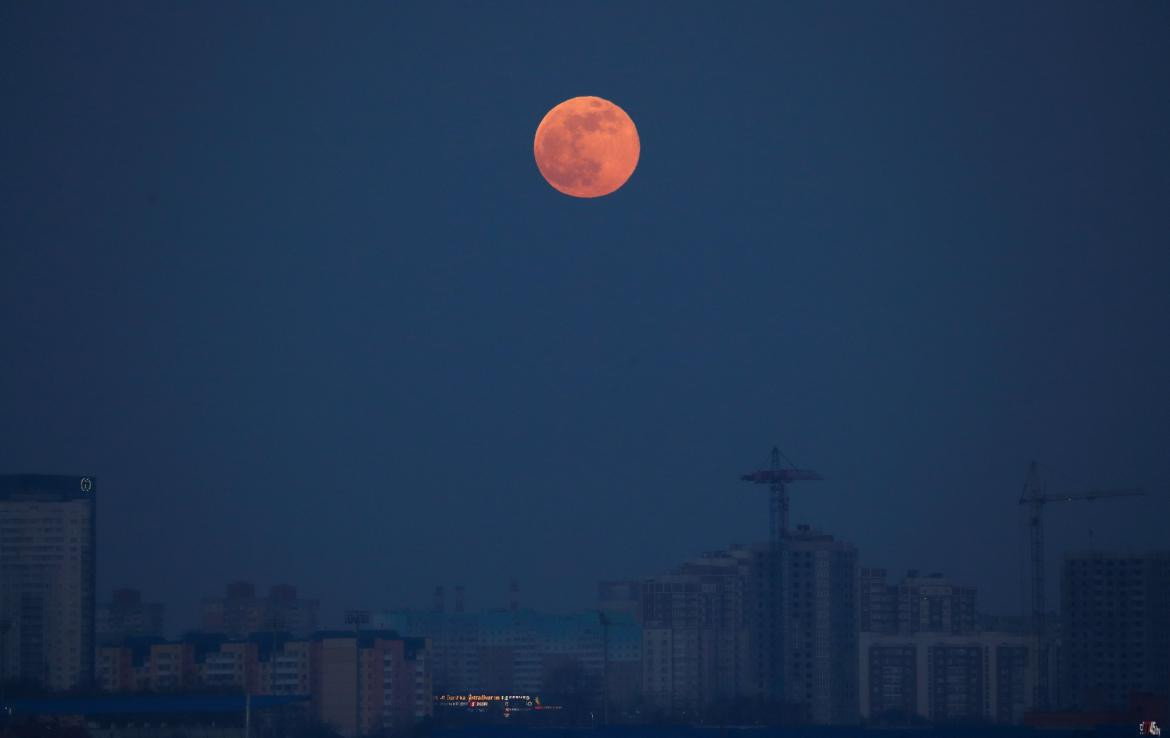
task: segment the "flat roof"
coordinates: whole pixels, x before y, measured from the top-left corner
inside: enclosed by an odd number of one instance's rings
[[[62,501],[78,499],[92,499],[96,493],[97,481],[95,476],[89,475],[10,474],[0,476],[0,500],[29,500]]]

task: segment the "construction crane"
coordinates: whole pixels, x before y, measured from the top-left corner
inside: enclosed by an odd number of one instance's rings
[[[1037,680],[1035,688],[1033,709],[1037,711],[1049,710],[1049,649],[1047,628],[1043,517],[1044,506],[1050,503],[1094,500],[1119,497],[1140,496],[1146,494],[1139,489],[1133,488],[1110,490],[1093,489],[1083,493],[1047,495],[1047,488],[1040,476],[1037,463],[1032,460],[1018,504],[1028,505],[1028,523],[1030,539],[1032,624],[1037,645]]]
[[[769,484],[770,506],[769,604],[770,640],[766,646],[774,699],[782,694],[781,659],[783,631],[782,623],[783,601],[780,595],[781,588],[780,577],[781,569],[779,565],[781,538],[788,535],[788,500],[786,484],[794,481],[821,480],[821,476],[815,471],[781,467],[781,454],[777,446],[772,448],[770,468],[742,475],[741,480],[759,484]]]
[[[771,455],[771,465],[769,469],[760,470],[747,474],[741,475],[741,480],[761,484],[770,484],[770,543],[773,549],[777,548],[782,537],[787,535],[789,520],[789,506],[786,484],[795,481],[822,480],[821,475],[814,471],[791,468],[782,468],[780,464],[781,455],[778,447],[773,447]]]

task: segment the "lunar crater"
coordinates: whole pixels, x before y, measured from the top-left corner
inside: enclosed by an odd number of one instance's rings
[[[571,196],[589,198],[606,195],[621,187],[630,177],[637,165],[640,154],[640,143],[634,123],[620,107],[604,99],[593,97],[580,97],[567,100],[550,110],[538,127],[534,142],[534,155],[539,170],[548,183],[560,192]]]

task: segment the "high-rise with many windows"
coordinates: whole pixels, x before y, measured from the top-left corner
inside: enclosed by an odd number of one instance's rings
[[[296,588],[286,583],[272,586],[267,597],[259,597],[252,582],[238,581],[227,584],[224,596],[205,597],[203,601],[200,628],[204,632],[224,634],[238,639],[256,632],[281,630],[305,637],[318,629],[319,600],[298,597]]]
[[[1005,724],[1018,724],[1031,709],[1035,679],[1035,645],[1029,633],[975,632],[959,634],[921,630],[913,633],[862,632],[860,636],[860,705],[862,718],[869,721],[903,723],[909,720],[920,719],[941,723],[990,722]]]
[[[1170,551],[1141,554],[1093,552],[1067,556],[1062,566],[1062,604],[1064,693],[1069,707],[1093,710],[1127,710],[1134,700],[1149,695],[1166,700],[1170,695]]]
[[[64,690],[88,684],[92,679],[95,648],[94,629],[95,574],[95,507],[96,479],[86,476],[28,475],[0,475],[0,676],[6,679],[30,681],[51,690]]]
[[[140,591],[129,588],[123,588],[114,591],[111,601],[98,606],[96,612],[96,637],[99,644],[117,643],[130,638],[161,638],[164,634],[165,606],[160,603],[143,602]]]
[[[725,709],[739,710],[741,718],[752,710],[763,709],[754,717],[767,721],[809,721],[821,724],[849,724],[858,721],[857,548],[804,524],[782,536],[775,566],[769,545],[734,546],[728,551],[710,552],[665,574],[645,580],[640,598],[642,608],[644,693],[649,709],[685,719],[704,713],[714,715]],[[772,597],[773,587],[779,587],[779,597]]]
[[[855,547],[805,525],[798,525],[795,531],[787,535],[782,543],[783,649],[785,696],[789,702],[809,705],[811,720],[822,724],[852,723],[858,719],[858,614],[857,592],[858,553]]]
[[[861,573],[860,604],[861,610],[861,632],[911,634],[921,632],[964,634],[976,632],[978,620],[975,587],[954,584],[938,573],[923,575],[917,570],[910,570],[902,580],[895,584],[887,584],[885,568],[862,568]]]

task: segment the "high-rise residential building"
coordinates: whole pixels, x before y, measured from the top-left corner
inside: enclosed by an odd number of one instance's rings
[[[373,627],[389,629],[408,636],[428,639],[431,643],[432,679],[437,693],[469,692],[479,690],[481,685],[480,642],[480,617],[478,613],[453,613],[435,609],[427,612],[410,610],[394,611],[375,614],[372,621]],[[524,675],[515,677],[527,682],[538,668],[529,661],[517,665],[513,673]],[[504,613],[501,617],[512,620],[513,616]],[[516,635],[516,641],[524,640],[524,636]]]
[[[763,608],[765,590],[760,574],[766,566],[766,549],[737,546],[728,551],[708,552],[664,574],[643,581],[641,595],[643,635],[643,695],[651,712],[691,719],[718,704],[730,704],[741,697],[766,699],[772,682],[765,673],[770,663],[759,640],[767,621]]]
[[[1062,696],[1067,708],[1097,711],[1122,711],[1146,696],[1170,702],[1170,551],[1139,554],[1092,552],[1067,555],[1062,567],[1061,632]]]
[[[26,475],[0,475],[0,678],[29,680],[52,690],[64,690],[88,684],[93,679],[95,646],[95,552],[96,524],[95,509],[96,479],[86,476]]]
[[[961,634],[921,631],[903,634],[862,632],[859,671],[861,717],[869,721],[902,723],[918,718],[936,722],[990,722],[1006,724],[1017,724],[1031,708],[1035,681],[1035,651],[1033,639],[1027,634],[990,632]]]
[[[97,606],[96,623],[97,643],[102,644],[118,643],[130,638],[160,638],[164,636],[164,627],[165,609],[162,603],[144,603],[137,589],[123,588],[114,591],[110,602]]]
[[[897,587],[898,597],[897,609],[899,621],[897,631],[903,633],[926,632],[937,632],[958,634],[974,632],[977,626],[976,587],[954,584],[943,577],[942,573],[921,574],[916,570],[910,570]]]
[[[254,585],[249,582],[233,582],[227,585],[224,596],[203,598],[200,628],[204,632],[221,634],[234,638],[240,638],[254,632],[271,631],[284,631],[299,635],[308,635],[318,629],[319,600],[298,598],[296,587],[285,584],[273,586],[266,597],[258,596]]]
[[[862,568],[860,580],[860,627],[863,632],[911,634],[921,632],[962,634],[976,632],[978,624],[975,587],[954,584],[938,573],[923,575],[917,570],[910,570],[900,582],[893,584],[887,582],[885,568]]]
[[[636,619],[641,618],[641,604],[642,584],[640,580],[621,580],[619,581],[601,581],[598,586],[598,608],[603,612],[615,614],[619,613],[626,614]]]
[[[663,575],[644,580],[642,591],[644,697],[651,708],[683,718],[737,704],[760,703],[786,711],[787,718],[826,724],[847,724],[857,721],[858,573],[856,548],[806,526],[799,526],[781,539],[778,562],[773,563],[769,545],[735,546],[729,550],[708,553]]]
[[[313,693],[313,703],[317,717],[345,736],[364,735],[384,732],[399,733],[431,714],[433,709],[429,649],[425,639],[401,638],[392,631],[361,631],[359,638],[352,632],[320,632],[313,639],[316,680]]]
[[[890,585],[887,580],[887,570],[882,568],[861,567],[859,577],[859,624],[861,632],[872,632],[891,633],[896,632],[898,620],[897,611],[897,594],[896,587]]]
[[[784,604],[783,650],[785,701],[808,705],[813,722],[825,724],[854,723],[858,718],[858,614],[857,591],[858,556],[856,547],[805,526],[799,526],[783,540],[782,600]]]
[[[301,598],[293,585],[279,584],[270,588],[268,596],[265,600],[263,609],[261,630],[270,630],[275,625],[279,629],[298,635],[306,635],[318,630],[320,602],[316,599]]]

